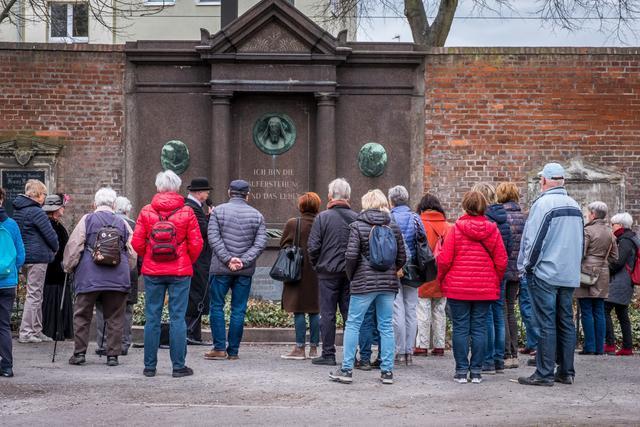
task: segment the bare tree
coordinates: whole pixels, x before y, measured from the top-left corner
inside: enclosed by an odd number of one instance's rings
[[[102,26],[115,33],[127,27],[121,25],[122,18],[127,19],[138,16],[147,16],[159,13],[165,8],[162,0],[157,4],[150,5],[143,0],[89,0],[85,1],[73,0],[69,3],[86,5],[89,15]],[[44,22],[51,25],[50,1],[46,0],[0,0],[0,24],[6,20],[15,25],[22,25],[26,22]],[[119,26],[117,28],[115,22],[119,22]]]
[[[441,0],[437,1],[419,0],[319,0],[316,6],[321,17],[328,23],[345,20],[350,17],[362,22],[372,19],[375,15],[392,16],[404,16],[409,23],[414,42],[422,47],[433,47],[444,46],[459,5],[459,0]],[[640,18],[640,0],[537,0],[534,16],[554,26],[573,31],[585,28],[586,23],[599,22],[601,31],[608,32],[622,41],[626,34],[634,32],[633,22]],[[473,11],[480,15],[489,12],[502,17],[504,12],[516,13],[519,3],[515,0],[469,0],[473,5]]]

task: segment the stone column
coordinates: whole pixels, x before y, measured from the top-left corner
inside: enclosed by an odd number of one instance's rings
[[[232,166],[233,162],[232,141],[232,126],[231,103],[232,93],[226,92],[211,93],[212,107],[210,153],[210,169],[211,185],[213,188],[211,196],[214,204],[224,203],[227,197],[227,190],[231,175],[233,173]]]
[[[314,186],[316,191],[323,197],[325,197],[327,186],[332,180],[336,178],[337,166],[337,156],[335,110],[335,106],[338,95],[335,93],[316,93],[317,107],[316,123],[315,166]]]

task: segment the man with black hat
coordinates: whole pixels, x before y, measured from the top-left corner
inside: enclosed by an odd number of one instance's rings
[[[209,306],[208,278],[211,259],[211,248],[207,239],[207,219],[208,207],[206,204],[211,188],[207,178],[200,177],[193,179],[187,188],[189,193],[185,200],[185,205],[193,209],[201,232],[204,243],[203,249],[193,267],[194,272],[190,286],[188,307],[186,312],[187,334],[187,343],[191,345],[204,345],[201,334],[201,321],[202,315]]]
[[[230,199],[228,203],[217,206],[211,215],[208,228],[208,240],[212,249],[210,273],[210,285],[211,303],[210,318],[214,347],[204,355],[205,359],[214,360],[228,359],[233,360],[238,359],[238,350],[242,338],[245,316],[251,284],[257,258],[264,250],[267,242],[265,222],[262,214],[247,203],[250,187],[245,180],[233,180],[230,185],[228,192]],[[224,307],[226,294],[232,289],[230,325],[227,338],[225,328]]]

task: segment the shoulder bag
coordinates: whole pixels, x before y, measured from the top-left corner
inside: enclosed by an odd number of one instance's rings
[[[270,271],[270,277],[275,280],[290,283],[301,281],[303,258],[304,253],[300,245],[300,229],[301,219],[297,217],[295,236],[293,245],[280,249],[276,260]]]
[[[420,233],[420,227],[413,216],[413,222],[415,233],[415,242],[414,251],[415,255],[403,266],[403,276],[400,282],[404,285],[417,288],[421,286],[425,283],[434,280],[437,276],[437,271],[436,260],[429,246],[426,233]]]
[[[598,281],[600,274],[601,268],[595,267],[589,267],[581,270],[580,277],[580,286],[584,288],[588,288],[596,285]],[[610,245],[605,257],[604,262],[606,263],[612,248],[613,242]]]

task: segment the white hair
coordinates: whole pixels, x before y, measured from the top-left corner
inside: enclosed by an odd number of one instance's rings
[[[409,200],[409,194],[406,188],[402,185],[398,185],[393,187],[388,190],[388,199],[392,206],[397,206],[404,205],[408,204]]]
[[[155,182],[156,188],[159,193],[168,192],[178,192],[181,186],[182,182],[179,176],[174,172],[170,170],[166,170],[157,174]]]
[[[115,205],[115,210],[117,213],[121,213],[126,215],[129,214],[132,209],[132,205],[128,198],[121,196],[120,196],[116,198]]]
[[[101,206],[105,206],[109,207],[113,209],[117,198],[117,194],[112,188],[108,187],[103,187],[98,190],[95,195],[94,200],[94,204],[96,208]]]
[[[351,193],[351,188],[348,182],[343,178],[334,179],[329,185],[328,190],[329,196],[334,200],[349,200]]]
[[[594,201],[588,205],[588,210],[594,215],[596,219],[602,219],[606,218],[608,211],[608,209],[607,204],[601,201]]]
[[[622,226],[624,228],[629,229],[631,228],[633,224],[633,220],[632,216],[628,213],[626,212],[622,212],[624,213],[619,213],[615,215],[611,218],[611,224],[618,224]]]

